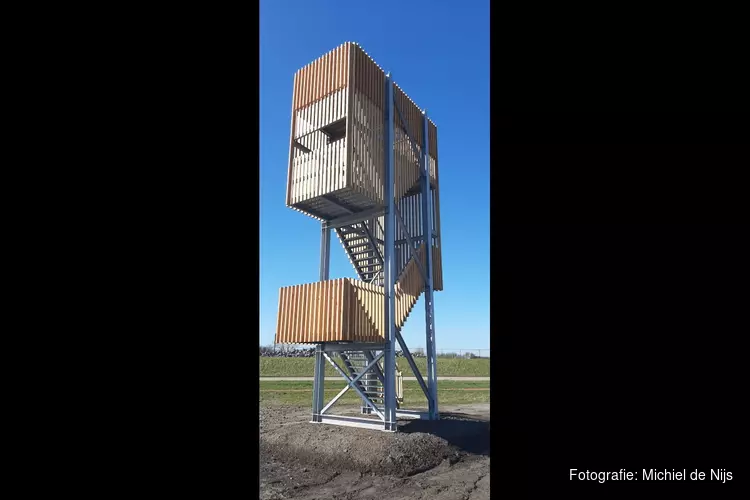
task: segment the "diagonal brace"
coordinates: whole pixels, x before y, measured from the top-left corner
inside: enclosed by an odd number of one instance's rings
[[[377,363],[373,366],[375,373],[379,380],[382,384],[385,384],[384,376],[380,367]],[[365,358],[366,358],[368,362],[373,360],[373,355],[371,351],[364,351]],[[378,357],[382,357],[383,353]]]
[[[349,388],[354,389],[366,404],[378,415],[381,420],[385,421],[385,416],[381,413],[373,402],[369,398],[355,383],[383,356],[384,352],[378,355],[358,376],[353,379],[346,375],[336,363],[332,361],[328,354],[324,352],[323,355],[340,375],[347,380],[348,385],[327,405],[321,410],[321,414],[328,410]]]
[[[406,237],[408,243],[409,253],[410,257],[413,257],[426,284],[427,282],[427,276],[422,264],[417,255],[414,247],[412,239],[406,226],[404,222],[398,207],[394,205],[395,212],[397,216],[396,218],[400,223],[403,231]]]
[[[351,377],[355,377],[356,373],[351,365],[351,363],[347,356],[344,352],[340,352],[339,355],[344,362],[345,366]]]
[[[428,389],[425,383],[421,374],[418,369],[408,348],[400,333],[400,329],[396,329],[396,337],[402,349],[404,355],[414,374],[428,401],[431,399],[429,393]]]

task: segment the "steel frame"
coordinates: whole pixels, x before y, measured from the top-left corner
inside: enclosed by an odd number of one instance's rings
[[[432,199],[429,166],[428,122],[425,111],[422,117],[424,146],[420,155],[416,143],[394,99],[392,78],[389,72],[385,78],[387,105],[384,113],[385,127],[385,205],[357,213],[353,213],[322,223],[321,242],[320,281],[329,280],[330,246],[330,230],[363,222],[367,238],[376,251],[374,258],[382,262],[385,300],[385,341],[381,343],[317,343],[315,354],[315,373],[312,410],[312,422],[359,427],[387,431],[397,431],[397,418],[438,420],[439,416],[438,407],[434,315],[432,243],[436,235],[433,230],[431,205]],[[407,239],[410,256],[414,258],[424,281],[427,369],[425,382],[394,320],[395,304],[394,286],[397,279],[395,265],[395,227],[399,222]],[[422,194],[422,237],[411,237],[394,201],[394,109],[420,163],[420,190]],[[396,402],[396,366],[395,362],[396,342],[400,345],[403,353],[428,401],[428,412],[399,409]],[[377,415],[378,419],[332,415],[327,413],[350,388],[357,392],[364,404],[363,413]],[[362,351],[368,363],[359,375],[347,374],[328,355],[345,351]],[[368,372],[374,372],[383,385],[383,406],[376,406],[357,384]],[[348,383],[329,403],[324,406],[325,361]],[[384,255],[380,255],[365,221],[384,216]],[[425,242],[425,257],[420,261],[415,246],[421,241]],[[383,369],[378,363],[383,360]]]

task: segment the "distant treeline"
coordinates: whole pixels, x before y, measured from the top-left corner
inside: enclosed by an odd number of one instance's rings
[[[260,346],[260,357],[278,357],[303,358],[314,357],[315,347],[307,348],[294,348],[283,346],[279,347],[267,346]],[[479,356],[470,352],[465,353],[447,352],[439,352],[437,355],[438,358],[457,358],[474,359],[482,357],[490,357],[488,356]],[[422,349],[415,349],[412,353],[413,358],[422,358],[426,357]],[[396,350],[396,357],[403,357],[402,351]]]

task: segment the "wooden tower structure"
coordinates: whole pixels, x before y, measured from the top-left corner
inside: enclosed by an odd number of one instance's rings
[[[275,343],[316,344],[312,422],[356,426],[395,432],[398,418],[439,419],[438,409],[433,292],[443,288],[440,236],[439,184],[436,125],[356,43],[347,42],[295,72],[294,82],[286,205],[321,222],[320,273],[319,282],[281,288]],[[425,310],[427,373],[424,380],[400,332],[421,293],[425,293]],[[400,409],[397,398],[396,342],[415,375],[427,399],[428,412]],[[329,279],[330,233],[334,231],[360,279]],[[348,389],[354,390],[363,401],[361,417],[334,416],[328,411]],[[334,399],[324,405],[324,368],[327,361],[348,384]],[[331,357],[339,357],[339,365]]]

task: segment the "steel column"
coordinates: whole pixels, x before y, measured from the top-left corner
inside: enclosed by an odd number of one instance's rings
[[[313,397],[312,420],[314,422],[320,422],[324,399],[325,364],[324,353],[322,344],[318,344],[316,347],[315,356],[315,367],[314,378]]]
[[[432,236],[431,204],[432,198],[431,193],[428,134],[429,130],[427,116],[423,111],[422,188],[422,217],[423,235],[430,235],[425,240],[425,271],[426,275],[425,292],[426,345],[428,389],[430,394],[429,401],[429,412],[431,421],[439,418],[437,394],[436,352],[435,343],[434,312],[433,275],[432,246]]]
[[[383,268],[384,272],[384,309],[385,323],[384,376],[384,410],[385,430],[397,430],[395,380],[395,296],[394,291],[395,277],[395,247],[394,243],[395,235],[394,166],[394,106],[393,83],[389,72],[385,80],[386,87],[385,126],[385,202],[386,210],[384,216],[385,241],[384,246],[385,251]]]
[[[325,281],[329,280],[330,254],[330,242],[331,230],[323,222],[321,229],[321,244],[320,267],[320,281]]]
[[[325,362],[323,355],[324,351],[324,344],[317,344],[315,352],[315,360],[312,415],[312,422],[320,422],[324,400]],[[330,266],[330,238],[331,230],[323,223],[321,227],[321,235],[320,272],[319,277],[320,281],[327,281],[329,278]]]

